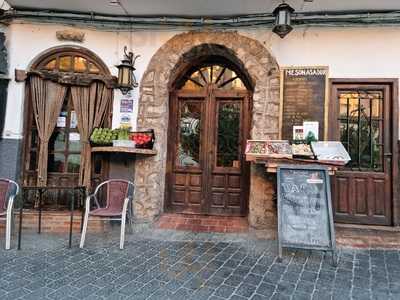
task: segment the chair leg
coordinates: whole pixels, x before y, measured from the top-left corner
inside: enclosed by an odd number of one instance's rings
[[[84,218],[83,222],[83,226],[81,235],[80,246],[78,247],[82,248],[84,247],[85,239],[88,225],[89,213],[88,209],[86,209]]]
[[[121,220],[121,228],[120,245],[120,246],[121,251],[124,247],[125,233],[126,218],[126,214],[123,214]]]
[[[5,238],[6,242],[5,249],[8,250],[10,249],[11,245],[11,216],[7,215],[6,222],[6,236]]]

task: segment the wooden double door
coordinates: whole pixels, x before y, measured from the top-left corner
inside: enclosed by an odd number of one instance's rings
[[[397,108],[397,104],[393,95],[393,88],[391,84],[380,82],[362,82],[338,81],[332,83],[332,89],[330,121],[330,139],[341,141],[348,151],[352,160],[343,168],[338,171],[332,182],[333,204],[336,222],[372,225],[393,225],[393,206],[396,195],[397,169]]]
[[[247,208],[249,177],[249,164],[245,162],[244,151],[249,132],[250,102],[250,95],[249,91],[222,90],[209,85],[208,87],[194,92],[180,90],[171,94],[168,145],[167,180],[167,210],[176,212],[218,215],[245,215]]]

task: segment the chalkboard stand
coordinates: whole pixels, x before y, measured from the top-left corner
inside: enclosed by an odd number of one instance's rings
[[[294,248],[310,250],[321,250],[327,252],[327,251],[331,252],[332,258],[332,265],[336,267],[337,265],[336,244],[334,227],[330,185],[329,170],[326,166],[306,165],[281,165],[277,167],[277,177],[278,211],[278,261],[282,262],[283,251],[283,247],[288,248]],[[324,173],[324,177],[325,191],[326,193],[325,198],[328,216],[329,237],[330,241],[329,246],[323,246],[313,245],[305,243],[301,244],[297,243],[290,243],[282,241],[282,215],[281,211],[282,207],[282,200],[281,189],[282,175],[281,171],[285,169],[302,171],[306,170],[315,171],[320,171]]]

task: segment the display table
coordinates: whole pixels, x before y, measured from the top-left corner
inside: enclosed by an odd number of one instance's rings
[[[273,158],[258,156],[250,155],[246,155],[246,161],[250,161],[257,164],[261,164],[265,165],[266,172],[271,173],[276,173],[279,166],[280,165],[296,164],[303,165],[315,165],[324,166],[328,168],[329,175],[334,175],[338,169],[343,164],[338,164],[311,159],[289,158]]]

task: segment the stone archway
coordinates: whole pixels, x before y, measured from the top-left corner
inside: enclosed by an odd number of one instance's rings
[[[280,102],[279,67],[276,61],[262,44],[256,40],[246,37],[235,32],[189,32],[176,35],[163,45],[152,58],[142,79],[140,89],[138,124],[139,129],[154,128],[156,136],[155,148],[158,152],[157,156],[150,158],[138,159],[135,168],[135,183],[149,185],[137,189],[134,203],[136,214],[139,219],[152,220],[162,212],[164,205],[167,141],[169,96],[169,86],[174,79],[179,64],[194,47],[205,44],[221,45],[230,50],[247,71],[254,87],[251,135],[251,139],[277,139],[279,134],[279,106]],[[272,181],[266,177],[264,169],[252,166],[251,170],[249,208],[249,223],[255,227],[264,227],[270,223],[275,223],[276,214],[273,199],[274,190]]]

